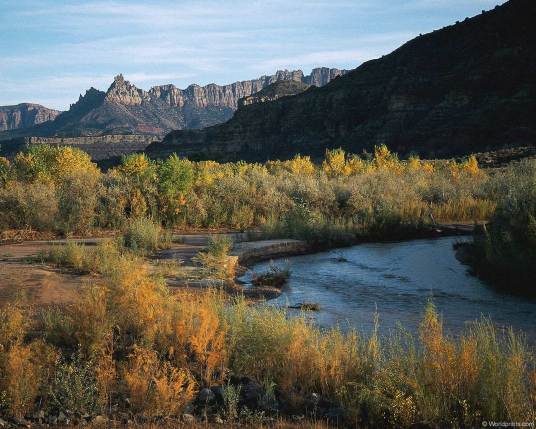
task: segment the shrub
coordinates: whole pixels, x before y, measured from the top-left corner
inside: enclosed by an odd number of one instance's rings
[[[222,306],[224,305],[224,296],[220,293],[210,292],[199,296],[183,295],[175,308],[172,324],[172,335],[168,350],[178,366],[189,367],[198,378],[199,382],[206,386],[210,386],[223,380],[226,375],[227,353],[225,339],[228,328],[227,323],[221,317]]]
[[[58,212],[58,205],[55,193],[55,186],[45,183],[40,183],[26,184],[19,182],[11,181],[6,188],[0,188],[0,228],[15,228],[19,229],[32,228],[39,230],[50,230],[54,228],[56,219]]]
[[[280,268],[274,265],[270,265],[269,271],[259,274],[255,274],[252,279],[252,283],[256,286],[264,286],[281,287],[287,282],[290,275],[290,271],[287,267],[286,269]]]
[[[154,351],[136,347],[130,357],[127,365],[123,373],[123,378],[127,395],[135,412],[150,416],[178,416],[187,403],[193,398],[195,391],[195,383],[187,370],[174,368],[169,362],[161,362]]]
[[[93,414],[99,410],[98,393],[98,389],[95,376],[95,368],[92,362],[83,358],[79,351],[73,355],[69,361],[63,360],[57,363],[55,370],[50,383],[48,393],[50,401],[49,407],[57,411],[65,411],[65,410],[82,415],[89,414]]]
[[[83,355],[100,358],[112,334],[113,320],[108,307],[108,292],[104,287],[96,285],[89,285],[84,288],[78,301],[68,308],[67,313],[70,320],[71,335],[79,346],[79,352],[85,353]]]
[[[63,245],[53,245],[49,250],[45,257],[47,261],[51,262],[60,267],[65,267],[73,270],[79,273],[89,272],[91,267],[89,263],[87,247],[83,244],[80,244],[74,241],[69,241]]]
[[[200,252],[194,257],[194,261],[202,266],[202,270],[205,276],[211,278],[224,279],[229,279],[233,277],[235,272],[235,266],[229,257],[229,253],[232,248],[233,244],[232,240],[228,237],[224,235],[220,235],[216,236],[212,236],[209,241],[208,250]]]
[[[22,342],[30,325],[30,313],[28,309],[23,307],[21,303],[17,301],[11,302],[0,308],[0,349],[8,350],[11,345]]]
[[[97,177],[93,174],[86,174],[80,172],[65,177],[59,185],[57,192],[59,211],[59,223],[64,231],[68,233],[73,232],[82,233],[86,233],[90,231],[94,225],[95,221],[95,215],[97,204]]]
[[[7,182],[10,177],[11,173],[11,164],[8,159],[4,157],[0,157],[0,186],[4,186]]]
[[[230,421],[237,419],[239,415],[239,405],[241,389],[241,385],[235,386],[229,383],[227,383],[223,388],[224,414],[225,418]]]
[[[500,197],[497,209],[488,226],[483,228],[475,237],[474,242],[473,263],[478,274],[500,287],[519,292],[534,295],[536,291],[532,286],[536,273],[536,162],[532,160],[525,160],[518,164],[509,167],[504,174],[497,178],[498,186],[505,189],[500,190]]]
[[[4,396],[6,412],[10,415],[20,418],[32,409],[40,391],[42,379],[41,362],[42,356],[39,356],[36,349],[30,345],[24,345],[20,343],[16,343],[10,347],[7,351],[0,353],[0,369],[3,376],[0,380],[0,391]]]
[[[123,237],[125,246],[136,253],[143,254],[151,253],[157,250],[161,246],[165,244],[168,239],[164,234],[160,225],[148,218],[136,218],[131,221],[128,226]]]

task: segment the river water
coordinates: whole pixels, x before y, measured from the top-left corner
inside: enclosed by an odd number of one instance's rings
[[[495,291],[476,278],[468,274],[467,267],[456,259],[452,244],[467,238],[446,238],[418,240],[399,242],[364,244],[310,255],[298,256],[255,265],[240,279],[249,284],[253,272],[265,272],[271,263],[281,267],[289,266],[292,274],[280,297],[264,304],[281,307],[306,302],[320,303],[320,311],[306,313],[322,327],[340,326],[344,330],[353,327],[364,333],[370,333],[373,328],[375,311],[379,316],[380,333],[386,333],[400,323],[407,329],[415,333],[428,300],[432,299],[442,317],[445,330],[450,334],[457,335],[463,330],[468,321],[477,320],[482,316],[490,317],[499,328],[509,326],[526,333],[530,343],[536,343],[536,302]],[[296,310],[289,310],[290,315],[300,313]]]

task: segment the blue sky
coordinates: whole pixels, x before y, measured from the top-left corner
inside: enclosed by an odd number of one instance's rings
[[[64,110],[91,86],[105,91],[115,75],[121,73],[139,87],[146,89],[158,84],[173,83],[182,89],[191,83],[205,84],[213,82],[223,84],[274,73],[278,69],[302,69],[307,75],[313,67],[324,66],[344,68],[354,68],[364,61],[386,54],[413,37],[492,8],[504,0],[272,0],[122,1],[0,0],[0,105],[34,102]]]

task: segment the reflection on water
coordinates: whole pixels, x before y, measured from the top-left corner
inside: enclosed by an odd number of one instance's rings
[[[372,330],[375,308],[379,314],[381,332],[385,333],[400,322],[407,329],[415,331],[421,318],[426,303],[431,297],[442,316],[445,328],[450,333],[456,335],[464,328],[466,322],[488,315],[499,327],[508,326],[525,331],[531,342],[536,341],[536,302],[496,292],[468,273],[467,268],[456,259],[452,246],[460,237],[387,243],[363,244],[349,248],[273,261],[275,265],[282,266],[288,264],[291,270],[291,276],[280,297],[267,303],[268,305],[285,306],[303,302],[319,303],[322,309],[316,313],[309,313],[322,328],[338,325],[344,329],[355,327],[364,333]],[[270,262],[254,265],[251,271],[258,272],[266,270]],[[248,282],[251,278],[252,272],[248,272],[241,280]]]

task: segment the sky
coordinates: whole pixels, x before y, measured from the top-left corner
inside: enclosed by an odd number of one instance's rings
[[[504,0],[200,0],[106,1],[100,0],[78,1],[46,0],[0,0],[0,105],[9,105],[29,101],[65,111],[90,86],[106,91],[115,76],[120,73],[137,86],[144,89],[157,85],[172,83],[182,89],[193,83],[204,85],[210,83],[225,84],[271,74],[280,69],[302,69],[306,75],[315,67],[355,68],[363,62],[387,54],[411,38],[442,27],[492,8]]]

